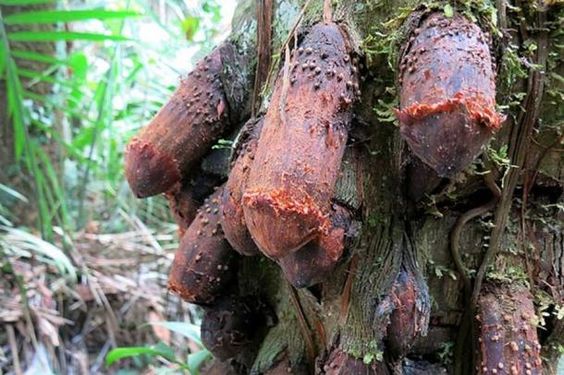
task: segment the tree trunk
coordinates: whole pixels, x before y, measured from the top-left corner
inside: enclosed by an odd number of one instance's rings
[[[233,353],[217,350],[225,336],[214,336],[214,308],[234,317],[241,311],[235,304],[208,307],[202,330],[211,336],[208,346],[220,357],[207,369],[207,373],[325,373],[330,374],[553,373],[564,340],[562,319],[564,295],[564,251],[562,197],[564,166],[562,156],[562,111],[558,106],[562,85],[557,21],[562,9],[546,2],[436,2],[429,4],[415,0],[350,2],[346,1],[256,1],[240,1],[229,40],[237,52],[224,60],[224,84],[228,86],[230,109],[239,108],[239,121],[249,117],[251,108],[259,108],[258,115],[267,112],[278,75],[283,82],[285,54],[295,49],[316,23],[333,19],[350,39],[352,55],[359,58],[360,97],[353,109],[353,119],[333,201],[352,211],[355,230],[349,230],[344,255],[331,275],[313,287],[296,289],[285,278],[276,263],[263,256],[240,257],[235,294],[261,299],[262,312],[267,330]],[[487,148],[471,137],[462,143],[485,151],[460,172],[447,174],[415,155],[410,138],[406,144],[395,119],[400,95],[403,103],[408,69],[418,64],[412,51],[434,14],[449,25],[458,22],[478,25],[487,37],[491,54],[479,57],[496,68],[497,104],[507,117]],[[443,161],[458,168],[459,150]],[[445,43],[457,40],[458,32],[452,32]],[[475,87],[479,88],[481,76],[476,77]],[[449,109],[435,116],[457,112]],[[439,76],[436,83],[449,77]],[[436,154],[435,148],[424,151]],[[397,113],[403,123],[403,112]]]

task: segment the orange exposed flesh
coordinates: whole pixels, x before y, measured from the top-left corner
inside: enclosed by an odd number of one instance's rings
[[[327,233],[321,235],[298,250],[278,260],[278,262],[283,271],[286,278],[294,287],[299,288],[308,287],[319,283],[325,280],[328,275],[332,272],[340,260],[344,250],[345,244],[345,234],[351,221],[351,215],[346,208],[335,205],[334,209],[331,214],[332,223],[330,228]]]
[[[251,167],[243,200],[243,208],[245,220],[253,239],[263,253],[272,258],[281,258],[297,250],[306,243],[327,231],[330,225],[328,215],[332,196],[346,144],[351,117],[351,106],[357,95],[358,86],[356,70],[347,47],[347,38],[336,24],[316,24],[305,37],[299,48],[292,52],[289,65],[284,68],[276,83],[258,144],[254,162]],[[288,70],[288,76],[284,77],[284,70]]]
[[[441,13],[434,13],[427,17],[418,28],[413,31],[408,46],[400,64],[400,109],[397,113],[400,123],[401,133],[414,153],[443,177],[450,177],[464,169],[481,151],[483,146],[501,126],[503,118],[495,109],[495,75],[491,53],[488,44],[488,36],[476,25],[461,16],[447,18]]]

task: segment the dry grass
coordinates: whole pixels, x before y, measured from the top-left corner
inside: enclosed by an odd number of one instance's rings
[[[163,225],[158,235],[135,217],[126,217],[130,229],[119,234],[100,233],[98,224],[92,221],[84,231],[76,234],[72,245],[65,255],[60,249],[24,232],[4,228],[0,233],[0,250],[3,254],[0,284],[0,373],[46,373],[82,374],[111,373],[120,368],[139,364],[131,361],[123,362],[108,369],[104,367],[104,357],[115,346],[142,345],[163,341],[183,350],[184,357],[195,345],[165,329],[144,324],[153,321],[173,321],[198,322],[198,312],[194,306],[186,304],[166,291],[166,279],[176,242],[176,228],[171,225]],[[45,250],[53,251],[46,255]]]

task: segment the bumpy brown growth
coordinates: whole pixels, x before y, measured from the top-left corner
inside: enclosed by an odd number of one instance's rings
[[[219,222],[220,208],[219,200],[223,188],[219,188],[216,192],[205,201],[203,206],[199,209],[196,218],[186,231],[182,238],[174,259],[169,278],[168,286],[171,291],[177,294],[186,301],[199,304],[209,304],[229,285],[235,275],[236,261],[236,254],[225,239]]]
[[[422,305],[428,302],[428,295],[427,288],[420,286],[412,272],[402,269],[394,283],[390,297],[393,306],[393,310],[390,316],[390,322],[388,327],[386,340],[394,360],[401,359],[406,355],[418,336],[426,333],[428,321],[427,311]]]
[[[540,346],[537,335],[535,310],[530,292],[524,288],[516,286],[510,287],[504,287],[488,286],[478,301],[478,313],[476,317],[479,326],[478,335],[478,350],[479,354],[477,374],[501,374],[522,375],[543,374],[540,354]]]
[[[406,139],[412,151],[441,176],[448,177],[464,169],[480,152],[482,147],[501,125],[502,117],[495,111],[495,74],[492,67],[493,59],[488,46],[488,36],[476,25],[461,16],[447,18],[441,13],[434,13],[424,20],[421,26],[413,31],[407,47],[400,64],[399,82],[401,86],[399,119],[402,136]]]
[[[172,214],[178,226],[178,231],[179,237],[182,237],[187,229],[195,218],[199,205],[194,196],[190,185],[185,185],[177,184],[173,190],[166,193],[166,197]]]
[[[330,203],[346,143],[351,116],[350,108],[357,95],[358,86],[356,70],[347,47],[347,38],[336,24],[316,24],[307,35],[300,47],[292,52],[290,63],[285,65],[283,72],[277,81],[265,120],[243,199],[243,207],[245,220],[252,236],[261,251],[270,257],[281,258],[296,250],[322,233],[327,234],[330,227],[329,213]]]
[[[245,125],[245,132],[246,139],[243,141],[226,183],[222,200],[222,211],[221,224],[224,230],[226,238],[234,249],[241,254],[250,256],[257,255],[259,251],[251,237],[246,225],[243,211],[242,198],[252,163],[254,159],[259,137],[263,122],[262,117],[259,121],[251,120]]]
[[[265,305],[259,302],[256,297],[249,297],[245,298],[233,296],[226,296],[217,301],[213,306],[206,308],[201,327],[201,337],[204,344],[216,358],[223,360],[233,357],[248,350],[250,346],[260,341],[264,335],[269,312]]]
[[[351,222],[351,213],[345,208],[335,204],[331,212],[331,226],[327,234],[323,234],[300,249],[282,258],[278,259],[278,262],[283,271],[286,278],[294,287],[299,288],[308,287],[322,282],[334,269],[341,257],[345,246],[345,234]]]
[[[186,178],[180,183],[176,184],[174,188],[165,194],[172,214],[178,226],[179,237],[182,237],[187,229],[195,218],[198,209],[202,204],[204,199],[211,194],[219,182],[217,177],[204,174],[202,171],[199,171],[197,176],[193,179]]]
[[[227,102],[224,93],[220,75],[223,68],[221,57],[221,46],[197,64],[196,68],[183,80],[174,94],[147,126],[142,129],[138,135],[133,138],[127,147],[125,155],[125,174],[132,190],[139,199],[171,190],[181,179],[199,158],[203,156],[229,125]]]

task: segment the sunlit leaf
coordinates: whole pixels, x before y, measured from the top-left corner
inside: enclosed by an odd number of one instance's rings
[[[208,359],[212,358],[212,353],[205,349],[191,354],[187,356],[187,365],[191,375],[198,375],[199,371],[202,366]]]
[[[89,9],[87,10],[56,10],[34,11],[18,13],[12,14],[4,17],[4,22],[9,25],[16,24],[47,24],[59,22],[63,22],[82,21],[94,19],[100,20],[115,19],[122,19],[128,17],[138,16],[139,14],[136,12],[128,10],[123,10],[115,11],[99,9]]]
[[[71,83],[72,81],[72,89],[69,98],[71,99],[69,102],[69,107],[72,109],[76,108],[80,102],[83,96],[82,87],[85,83],[87,78],[88,68],[88,60],[86,55],[82,52],[77,52],[72,54],[69,58],[69,63],[70,73],[72,76]]]
[[[0,0],[0,5],[13,6],[36,5],[39,4],[44,4],[55,3],[55,0]]]
[[[29,31],[23,31],[19,32],[13,32],[8,35],[8,38],[12,41],[40,42],[61,41],[83,40],[90,41],[127,41],[129,39],[121,35],[110,35],[97,33],[77,32],[57,31],[47,32],[43,31],[39,32]]]
[[[453,9],[452,5],[448,4],[446,4],[443,9],[444,13],[447,18],[449,18],[453,17],[454,13],[454,9]]]
[[[11,55],[16,58],[28,60],[32,61],[36,61],[51,64],[59,64],[65,62],[50,55],[45,54],[32,51],[15,50],[11,49]]]
[[[126,347],[113,349],[107,354],[105,362],[108,367],[117,361],[126,358],[136,357],[142,355],[147,355],[153,357],[159,356],[164,358],[170,361],[176,362],[174,351],[168,346],[162,343],[160,343],[154,346]]]
[[[182,22],[182,29],[186,38],[188,41],[192,41],[199,28],[200,21],[198,17],[191,16],[187,16]]]

